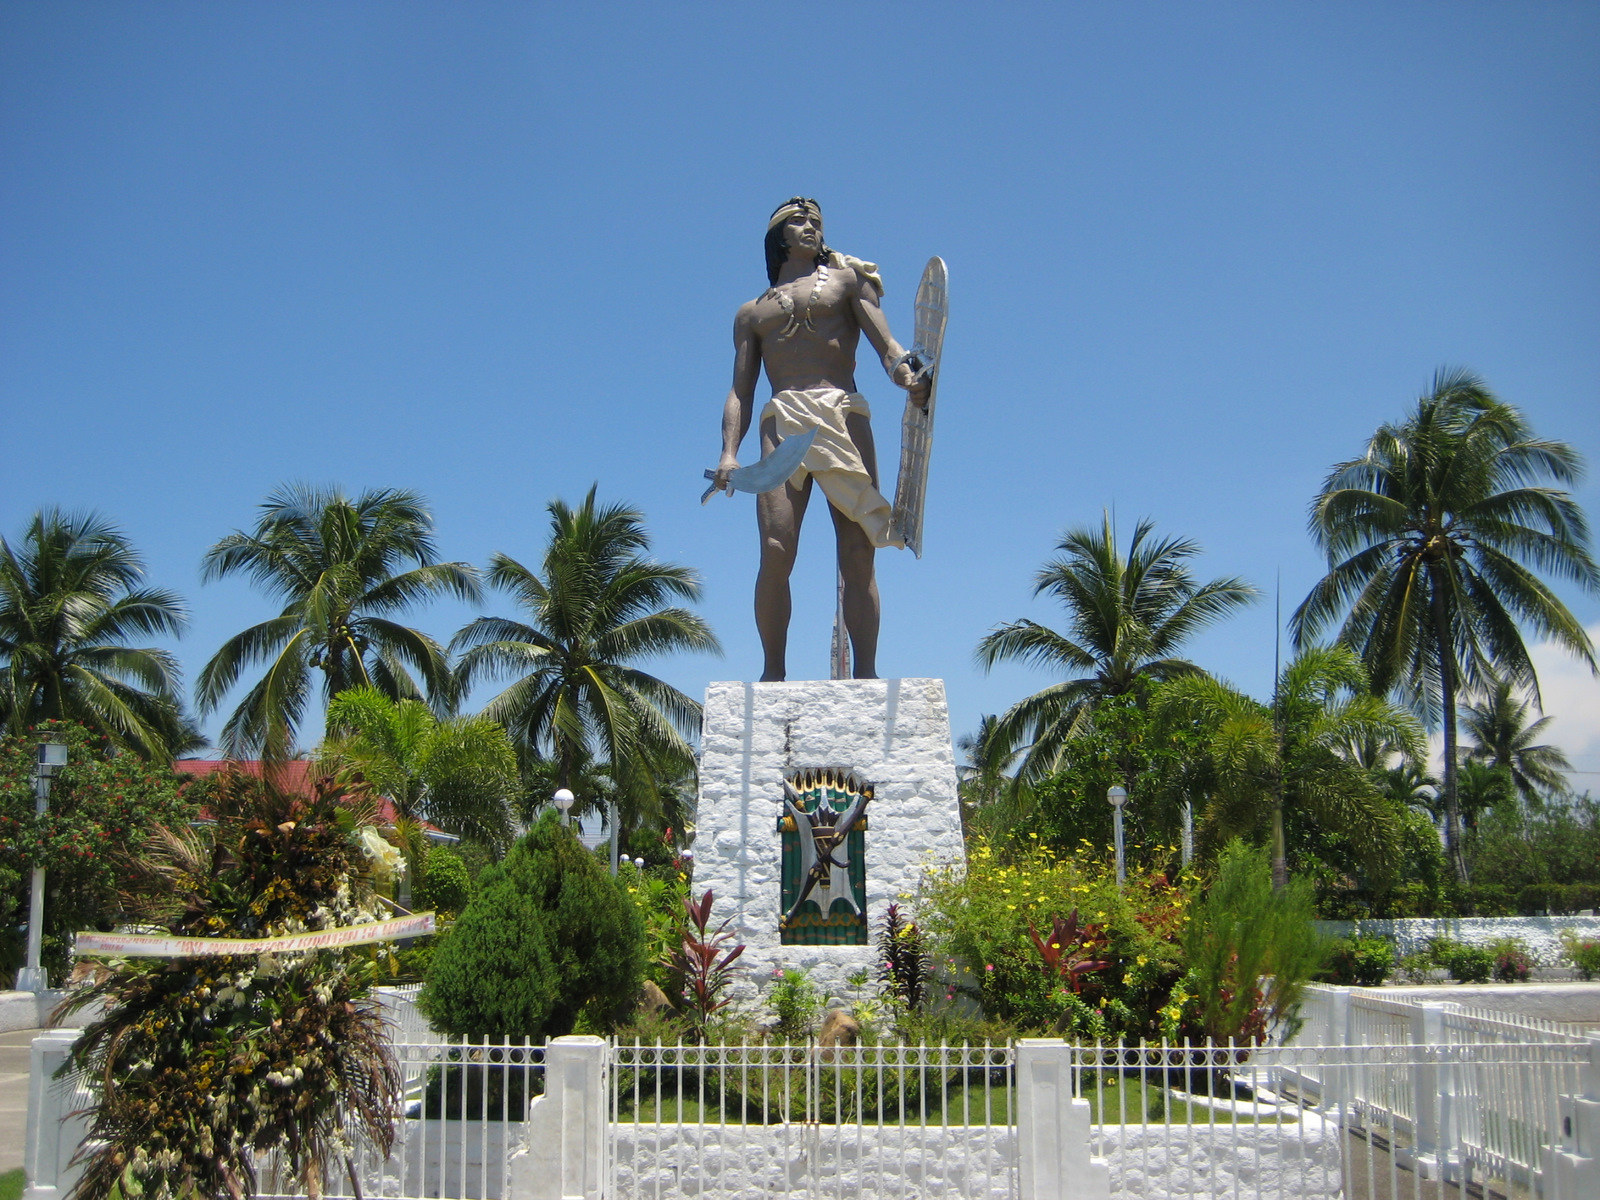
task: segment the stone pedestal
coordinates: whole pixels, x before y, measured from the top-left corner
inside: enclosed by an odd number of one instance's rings
[[[806,969],[824,994],[842,1000],[849,998],[848,976],[865,968],[875,976],[878,961],[875,945],[887,906],[913,893],[927,864],[959,859],[963,852],[953,752],[943,680],[901,679],[768,683],[714,682],[706,690],[693,885],[696,897],[709,887],[714,892],[713,923],[731,917],[738,941],[746,943],[743,977],[733,996],[748,1005],[769,989],[775,969]],[[782,779],[796,770],[840,767],[875,785],[865,841],[869,944],[862,946],[780,945],[780,899]]]

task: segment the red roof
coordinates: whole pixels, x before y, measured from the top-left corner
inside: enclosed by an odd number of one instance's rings
[[[260,760],[211,760],[181,759],[173,762],[173,767],[178,773],[197,777],[206,777],[227,769],[234,769],[256,777],[262,777],[263,767]],[[273,767],[274,781],[285,790],[310,795],[312,791],[313,764],[306,760],[291,760]]]

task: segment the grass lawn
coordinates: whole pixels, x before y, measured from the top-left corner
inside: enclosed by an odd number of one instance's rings
[[[1127,1123],[1220,1124],[1294,1123],[1296,1116],[1269,1109],[1259,1114],[1218,1109],[1180,1099],[1156,1083],[1128,1077],[1089,1082],[1084,1092],[1096,1122],[1113,1125]],[[785,1119],[803,1120],[805,1107],[803,1094],[784,1095],[774,1085],[764,1111],[759,1086],[719,1107],[713,1091],[702,1105],[697,1087],[689,1085],[680,1098],[664,1085],[658,1105],[653,1085],[641,1086],[637,1110],[631,1088],[621,1094],[618,1115],[624,1123],[765,1124]],[[1006,1124],[1010,1118],[1010,1091],[1002,1087],[966,1089],[955,1083],[942,1092],[930,1091],[925,1111],[912,1095],[901,1099],[887,1092],[881,1124],[918,1126]],[[823,1095],[823,1123],[852,1122],[862,1114],[869,1125],[880,1123],[876,1094],[869,1081],[863,1080],[866,1113],[861,1114],[848,1087],[842,1104],[836,1102],[832,1087]]]
[[[19,1200],[25,1188],[25,1174],[23,1168],[18,1168],[11,1171],[0,1174],[0,1200]]]

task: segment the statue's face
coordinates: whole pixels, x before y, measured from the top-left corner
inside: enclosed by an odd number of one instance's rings
[[[786,221],[784,227],[785,244],[793,251],[797,250],[813,255],[819,252],[823,242],[821,216],[810,208],[792,215]]]

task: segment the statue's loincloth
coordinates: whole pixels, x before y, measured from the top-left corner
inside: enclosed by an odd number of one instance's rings
[[[863,528],[874,546],[903,548],[903,541],[892,529],[892,506],[874,485],[847,427],[847,418],[854,413],[870,418],[870,409],[864,396],[833,387],[778,392],[766,404],[761,415],[763,423],[769,415],[775,418],[777,433],[784,438],[816,428],[816,437],[789,483],[799,488],[809,474],[814,477],[832,505]]]

